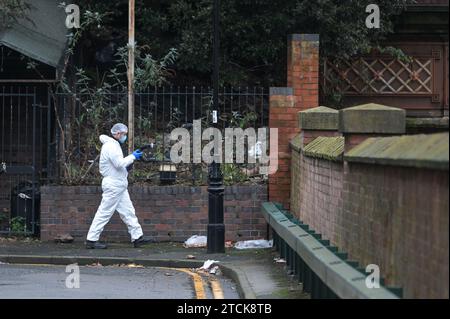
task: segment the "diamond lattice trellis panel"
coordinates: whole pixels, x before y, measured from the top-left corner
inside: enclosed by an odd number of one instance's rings
[[[382,57],[361,57],[353,60],[336,62],[328,59],[325,66],[324,75],[325,84],[328,88],[337,90],[347,95],[357,94],[358,95],[364,94],[377,95],[394,94],[399,95],[406,94],[433,95],[433,67],[434,59],[429,57],[423,58],[414,58],[409,62],[404,61],[397,59]]]

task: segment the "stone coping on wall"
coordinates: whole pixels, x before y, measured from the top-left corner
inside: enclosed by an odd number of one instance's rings
[[[342,161],[343,157],[345,142],[344,137],[318,137],[311,142],[307,146],[303,146],[301,137],[301,133],[291,140],[290,144],[292,149],[298,152],[303,152],[304,155],[310,157],[328,160],[333,161]]]
[[[303,148],[303,154],[306,156],[333,161],[342,161],[343,157],[345,140],[344,141],[344,137],[318,137]]]
[[[406,121],[406,125],[408,129],[424,128],[437,129],[448,130],[449,128],[449,117],[442,117],[438,118],[407,118]]]
[[[418,135],[410,135],[391,137],[370,138],[365,141],[348,152],[344,156],[344,160],[350,162],[398,166],[445,170],[449,170],[449,133],[438,133],[440,134]]]
[[[302,130],[319,130],[326,131],[324,130],[337,131],[339,128],[339,111],[334,109],[323,106],[318,107],[299,112],[299,125]]]
[[[270,87],[269,91],[271,96],[290,96],[294,95],[294,93],[293,88],[289,87]]]
[[[302,137],[301,133],[297,135],[290,141],[290,144],[291,148],[297,152],[300,152],[302,148],[303,143],[302,141]]]
[[[289,42],[294,41],[307,41],[318,42],[320,39],[320,35],[318,34],[292,34],[288,36],[288,40]]]
[[[343,109],[339,113],[339,120],[340,132],[347,134],[404,134],[406,131],[406,110],[377,104],[372,103],[363,105]]]

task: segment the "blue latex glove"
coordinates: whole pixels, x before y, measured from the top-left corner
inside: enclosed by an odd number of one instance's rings
[[[137,160],[141,159],[142,155],[143,155],[142,151],[138,150],[136,150],[132,153],[133,155],[136,159]]]

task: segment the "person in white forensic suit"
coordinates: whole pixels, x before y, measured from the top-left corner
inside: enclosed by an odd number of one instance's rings
[[[87,235],[86,248],[91,249],[106,249],[107,245],[98,241],[105,226],[109,221],[113,214],[117,210],[122,220],[127,226],[134,247],[137,248],[147,243],[151,242],[151,240],[143,236],[143,232],[136,216],[135,211],[128,190],[128,172],[127,168],[142,157],[142,153],[139,149],[135,151],[130,155],[124,158],[121,146],[127,139],[128,128],[125,124],[118,123],[113,126],[111,130],[112,137],[105,135],[100,135],[100,141],[103,143],[101,151],[99,164],[100,172],[103,177],[102,184],[102,200],[93,220]]]

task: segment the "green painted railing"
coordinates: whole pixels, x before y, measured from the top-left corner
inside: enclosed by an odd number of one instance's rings
[[[262,213],[272,231],[275,247],[280,254],[281,258],[284,258],[289,272],[297,276],[298,280],[303,284],[303,290],[311,295],[314,300],[323,298],[330,299],[336,298],[355,299],[397,299],[402,297],[402,289],[394,287],[384,287],[384,280],[380,278],[380,288],[369,288],[366,284],[366,279],[369,274],[365,273],[365,268],[361,268],[357,261],[348,260],[347,253],[340,251],[337,247],[331,246],[329,240],[322,239],[322,235],[317,233],[284,209],[281,204],[268,202],[262,205]]]

